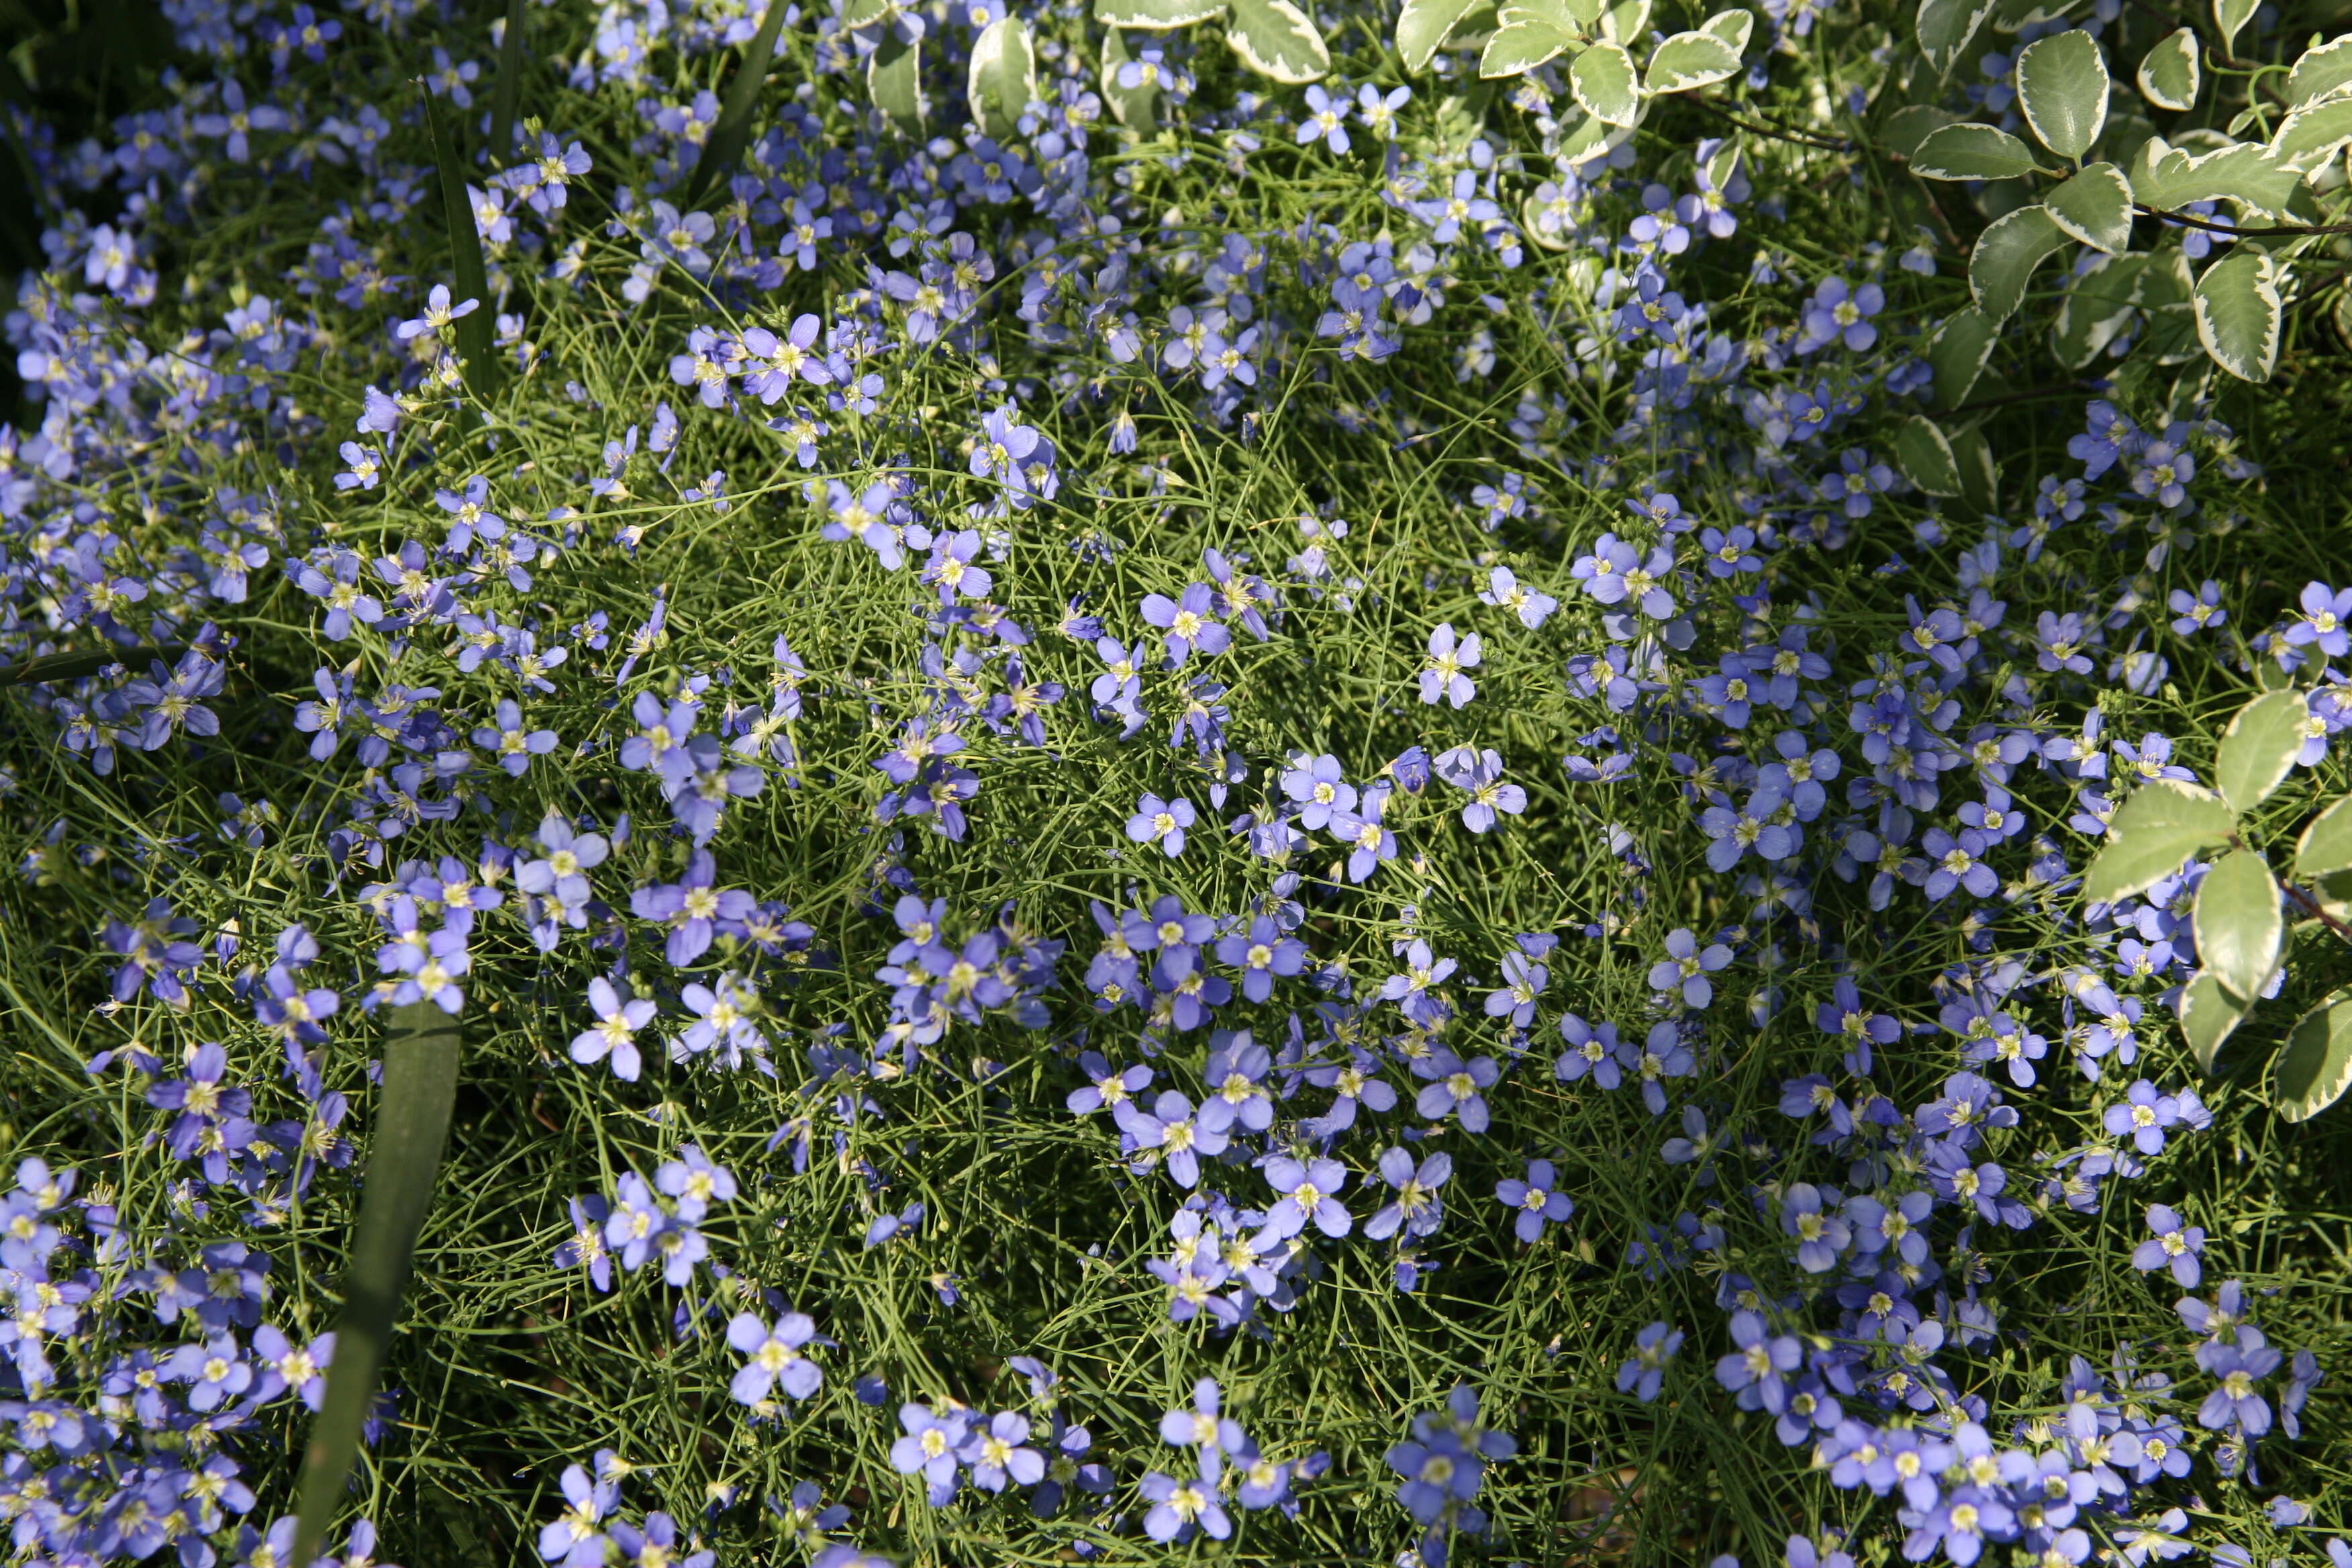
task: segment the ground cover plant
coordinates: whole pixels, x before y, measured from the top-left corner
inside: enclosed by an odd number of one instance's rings
[[[168,46],[83,91],[63,45],[17,49],[6,132],[40,232],[5,324],[25,396],[0,435],[3,1145],[1,1508],[16,1563],[1613,1563],[2352,1562],[2343,1356],[2352,1345],[2352,565],[2345,498],[2352,44],[2333,5],[1626,5],[952,4],[169,5]]]

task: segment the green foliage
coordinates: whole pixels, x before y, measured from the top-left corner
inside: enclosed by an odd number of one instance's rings
[[[2285,837],[2255,816],[2287,778],[2306,739],[2309,709],[2305,693],[2290,686],[2262,693],[2235,711],[2215,748],[2214,790],[2159,778],[2137,787],[2112,815],[2107,843],[2084,874],[2084,891],[2094,902],[2112,902],[2145,890],[2175,873],[2190,858],[2227,846],[2205,873],[2194,895],[2190,919],[2201,968],[2186,987],[2177,1008],[2182,1032],[2202,1070],[2213,1072],[2221,1047],[2275,983],[2290,935],[2285,906],[2291,903],[2334,938],[2352,944],[2352,931],[2329,910],[2327,891],[2281,884],[2255,843]],[[2352,1083],[2352,1000],[2340,991],[2297,1023],[2277,1064],[2275,1105],[2290,1121],[2304,1121],[2329,1107]],[[2295,843],[2294,874],[2315,881],[2352,866],[2352,795],[2336,799],[2313,818]]]

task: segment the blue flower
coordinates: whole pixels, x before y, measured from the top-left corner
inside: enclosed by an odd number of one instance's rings
[[[1556,1173],[1550,1161],[1534,1160],[1528,1163],[1525,1179],[1507,1177],[1497,1183],[1495,1194],[1498,1202],[1517,1211],[1515,1232],[1521,1243],[1532,1245],[1540,1239],[1547,1224],[1562,1224],[1574,1214],[1573,1199],[1556,1189]]]
[[[730,1397],[740,1404],[756,1407],[768,1401],[777,1386],[793,1399],[809,1399],[823,1384],[823,1370],[802,1351],[817,1338],[814,1321],[802,1312],[785,1312],[771,1325],[750,1312],[736,1314],[729,1323],[727,1338],[731,1348],[751,1358],[735,1374],[730,1385]]]
[[[1632,1392],[1642,1404],[1652,1403],[1660,1394],[1664,1365],[1676,1354],[1684,1340],[1683,1332],[1662,1321],[1650,1323],[1637,1332],[1634,1355],[1620,1365],[1614,1382],[1620,1392]]]
[[[2164,1205],[2152,1205],[2147,1212],[2147,1226],[2155,1235],[2137,1247],[2131,1258],[2136,1268],[2145,1273],[2167,1267],[2180,1286],[2192,1289],[2201,1280],[2201,1255],[2207,1239],[2203,1228],[2188,1226],[2175,1210]]]
[[[1334,98],[1319,84],[1307,86],[1306,94],[1308,114],[1297,127],[1296,141],[1304,147],[1321,140],[1333,153],[1346,153],[1351,144],[1347,130],[1349,106],[1344,97]]]
[[[1195,808],[1181,796],[1167,801],[1148,793],[1139,796],[1136,812],[1129,818],[1125,829],[1129,839],[1139,844],[1157,843],[1171,858],[1181,855],[1186,841],[1186,830],[1196,822]]]

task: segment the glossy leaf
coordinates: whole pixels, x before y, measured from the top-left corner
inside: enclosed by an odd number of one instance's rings
[[[1605,123],[1620,126],[1632,126],[1639,116],[1640,97],[1635,68],[1631,57],[1621,45],[1603,41],[1580,53],[1570,68],[1570,85],[1575,100],[1586,111]]]
[[[1940,428],[1923,416],[1911,416],[1897,431],[1893,444],[1896,464],[1916,487],[1928,495],[1948,498],[1960,494],[1960,478],[1952,446]]]
[[[1712,15],[1702,24],[1698,31],[1716,39],[1730,49],[1735,56],[1744,57],[1752,37],[1755,21],[1752,11],[1734,8],[1717,12]]]
[[[2220,1048],[2250,1011],[2250,1007],[2229,996],[2210,972],[2199,972],[2183,989],[2177,1007],[2183,1035],[2200,1070],[2212,1073]]]
[[[289,1562],[311,1563],[341,1500],[411,1269],[415,1247],[432,1200],[455,1097],[459,1049],[457,1021],[429,1002],[391,1008],[372,1139],[324,1398],[305,1452],[298,1489],[297,1548]]]
[[[2195,31],[2182,26],[2158,42],[2144,56],[2137,73],[2137,83],[2144,98],[2158,108],[2177,111],[2192,108],[2201,83],[2201,68]]]
[[[2215,789],[2242,816],[2258,807],[2284,778],[2305,742],[2303,727],[2309,710],[2301,693],[2290,688],[2260,695],[2234,714],[2219,744],[2214,771]]]
[[[1303,84],[1328,75],[1332,64],[1327,44],[1311,16],[1289,0],[1230,0],[1226,41],[1244,65],[1260,75],[1286,84]]]
[[[2212,16],[2224,55],[2233,53],[2234,38],[2259,8],[2260,0],[2212,0]]]
[[[1396,23],[1394,38],[1398,53],[1408,71],[1423,71],[1446,37],[1478,4],[1481,0],[1406,0]]]
[[[1637,44],[1646,46],[1649,40],[1649,24],[1654,0],[1620,0],[1617,4],[1603,7],[1597,20],[1597,36],[1601,39],[1624,47]]]
[[[2062,158],[2080,159],[2096,140],[2105,122],[2111,82],[2100,45],[2091,35],[2077,28],[2047,35],[2024,47],[2018,56],[2016,70],[2019,101],[2030,125],[2045,146]]]
[[[1916,157],[1917,149],[1926,137],[1945,126],[1959,122],[1963,117],[1956,111],[1938,105],[1913,104],[1895,110],[1886,118],[1879,135],[1879,145],[1906,160]]]
[[[2263,858],[2255,849],[2238,848],[2224,855],[2210,868],[2200,886],[2191,920],[2198,951],[2204,966],[2232,997],[2249,1002],[2258,995],[2277,965],[2284,932],[2280,888]]]
[[[2336,992],[2304,1016],[2291,1031],[2274,1068],[2275,1104],[2282,1117],[2292,1123],[2306,1121],[2330,1106],[2352,1086],[2352,987]]]
[[[1496,79],[1520,75],[1554,58],[1564,50],[1578,46],[1579,39],[1552,20],[1523,7],[1507,6],[1500,14],[1500,26],[1485,46],[1480,63],[1481,78]]]
[[[2134,309],[2139,302],[2147,258],[2142,255],[2100,256],[2071,280],[2052,333],[2053,353],[2062,365],[2071,371],[2083,369],[2101,354],[2131,321]]]
[[[2137,202],[2156,210],[2176,210],[2200,201],[2231,200],[2270,216],[2284,215],[2302,176],[2265,145],[2240,143],[2194,157],[2156,137],[2144,143],[2134,158],[2128,172]]]
[[[781,0],[773,0],[730,81],[719,113],[707,137],[687,186],[687,205],[691,209],[714,184],[730,175],[748,142],[766,77],[784,20],[792,8]]]
[[[2271,152],[2286,166],[2307,173],[2326,163],[2352,140],[2352,94],[2326,99],[2294,111],[2281,123],[2269,144]]]
[[[2284,92],[2289,108],[2299,108],[2352,83],[2352,34],[2347,34],[2304,52],[2292,68]]]
[[[1973,423],[1953,431],[1949,438],[1954,452],[1962,504],[1983,516],[1992,516],[1998,511],[1998,485],[2000,469],[1981,423]]]
[[[1006,16],[989,25],[974,38],[968,72],[968,96],[974,120],[986,134],[1002,140],[1013,132],[1018,118],[1036,94],[1034,47],[1026,27],[1017,16]]]
[[[2017,309],[2035,268],[2066,243],[2066,236],[2041,205],[2021,207],[2001,216],[1980,234],[1970,254],[1969,270],[1969,286],[1978,309],[1996,322],[2004,320]]]
[[[1095,0],[1094,19],[1113,26],[1142,30],[1170,30],[1216,18],[1225,14],[1225,0]]]
[[[919,65],[919,43],[902,40],[895,36],[887,37],[867,61],[866,71],[870,100],[903,135],[919,134],[925,116]]]
[[[2281,335],[2284,307],[2276,261],[2265,252],[2238,247],[2199,277],[2192,300],[2199,338],[2216,364],[2232,375],[2253,384],[2268,381],[2274,368]]]
[[[2131,187],[2121,171],[2110,163],[2094,163],[2048,194],[2043,204],[2053,222],[2070,237],[2113,256],[2128,250],[2133,214]]]
[[[2139,893],[2179,870],[2190,857],[2228,841],[2235,830],[2235,817],[2220,795],[2181,781],[2159,779],[2144,784],[2127,796],[2110,819],[2107,842],[2085,871],[2084,896],[2094,903],[2109,903]]]
[[[1910,159],[1911,172],[1925,178],[1945,181],[2004,179],[2033,173],[2040,167],[2031,149],[2019,138],[1990,125],[1970,122],[1948,125],[1927,135]]]
[[[1921,49],[1939,76],[1948,76],[1993,10],[1993,0],[1920,0],[1915,16],[1915,32]]]
[[[1971,305],[1946,319],[1930,342],[1927,356],[1933,374],[1935,402],[1938,408],[1950,409],[1963,403],[1979,377],[1995,343],[1995,322]]]
[[[1689,90],[1728,79],[1742,68],[1739,52],[1712,35],[1698,30],[1674,34],[1659,45],[1643,71],[1643,91],[1654,95]]]
[[[1101,93],[1116,120],[1139,132],[1149,132],[1153,126],[1160,89],[1156,84],[1142,81],[1131,89],[1118,85],[1119,69],[1131,59],[1121,28],[1107,28],[1101,51]]]
[[[2296,846],[2295,868],[2299,876],[2319,879],[2352,868],[2352,795],[2347,795],[2331,804],[2306,826]]]

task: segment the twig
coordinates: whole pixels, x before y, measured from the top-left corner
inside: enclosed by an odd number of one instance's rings
[[[1772,121],[1759,122],[1747,120],[1720,105],[1704,98],[1694,98],[1692,101],[1742,129],[1771,138],[1825,150],[1851,153],[1860,150],[1857,144],[1846,139],[1827,139],[1783,126]]]
[[[2294,237],[2352,234],[2352,223],[2320,226],[2290,226],[2249,229],[2214,223],[2189,215],[2139,206],[2134,209],[2138,214],[2166,222],[2238,238]]]
[[[2095,389],[2094,384],[2084,383],[2070,385],[2047,387],[2009,393],[1962,404],[1943,412],[1955,415],[2029,401],[2067,396],[2075,396]]]
[[[2341,940],[2352,945],[2352,930],[2326,911],[2311,894],[2292,881],[2283,883],[2284,889],[2291,900],[2318,921]]]

